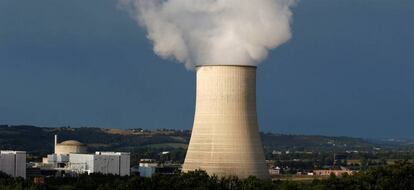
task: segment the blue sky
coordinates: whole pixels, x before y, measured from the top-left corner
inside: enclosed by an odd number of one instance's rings
[[[116,0],[0,0],[0,124],[30,124],[42,126],[70,126],[74,127],[89,126],[113,128],[168,128],[191,129],[193,120],[195,89],[195,72],[186,70],[181,64],[158,58],[153,52],[144,32],[126,12],[118,9]],[[378,138],[414,138],[414,0],[302,0],[294,9],[293,37],[291,41],[272,51],[269,56],[258,68],[258,111],[261,130],[280,133],[333,135]]]

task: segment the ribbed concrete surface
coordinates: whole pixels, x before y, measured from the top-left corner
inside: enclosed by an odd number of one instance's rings
[[[197,84],[196,107],[193,129],[191,138],[185,161],[183,167],[184,172],[192,170],[201,169],[207,171],[210,175],[227,176],[233,175],[243,178],[247,177],[251,175],[261,178],[269,178],[268,170],[266,166],[258,128],[256,112],[256,67],[242,66],[230,66],[219,65],[215,66],[201,66],[197,67]]]

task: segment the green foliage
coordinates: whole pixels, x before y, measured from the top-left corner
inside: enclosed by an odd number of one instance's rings
[[[327,180],[323,182],[327,185],[325,185],[325,189],[335,189],[352,190],[356,189],[379,190],[410,190],[414,189],[414,165],[406,162],[398,162],[397,164],[385,167],[372,168],[365,172],[361,173],[351,176],[344,176],[340,178],[332,176]]]
[[[98,174],[86,175],[82,175],[76,178],[47,178],[45,184],[41,185],[37,185],[21,178],[14,179],[0,173],[0,190],[21,190],[25,189],[36,190],[124,190],[132,189],[137,190],[239,190],[414,190],[414,164],[406,162],[399,162],[391,166],[372,168],[364,172],[358,173],[354,175],[345,175],[341,177],[332,176],[325,180],[315,180],[311,182],[280,181],[262,180],[252,177],[245,179],[238,179],[237,177],[219,178],[215,176],[210,176],[203,171],[198,171],[172,175],[156,175],[151,178],[147,178],[135,176],[125,177]]]

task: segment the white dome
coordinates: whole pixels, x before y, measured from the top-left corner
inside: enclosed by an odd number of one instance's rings
[[[78,141],[74,140],[68,140],[57,144],[55,148],[55,154],[69,154],[73,153],[75,154],[79,153],[80,154],[87,153],[87,146]]]

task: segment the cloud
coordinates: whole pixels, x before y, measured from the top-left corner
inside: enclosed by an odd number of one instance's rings
[[[192,68],[196,65],[216,64],[217,65],[256,65],[266,58],[269,50],[277,47],[289,40],[291,37],[291,32],[290,25],[292,18],[291,6],[295,4],[296,0],[120,0],[121,6],[130,12],[133,18],[142,26],[147,30],[147,38],[152,41],[155,53],[165,59],[173,59],[185,64],[186,68]]]

